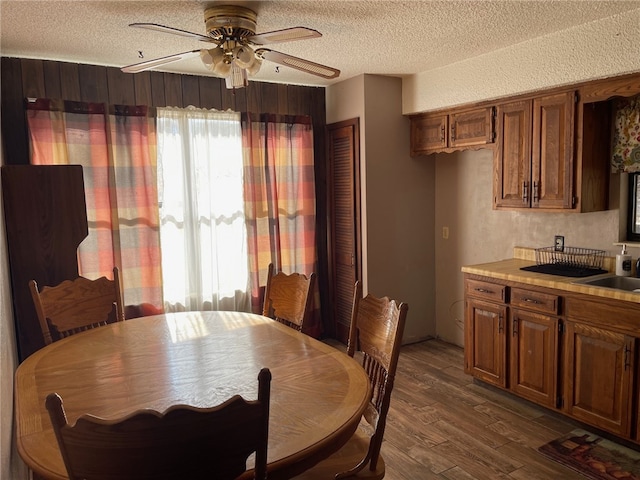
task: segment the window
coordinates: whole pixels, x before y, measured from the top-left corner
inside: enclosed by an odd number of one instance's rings
[[[636,241],[640,241],[640,173],[633,173],[629,175],[629,194],[628,213],[627,240]]]
[[[158,192],[160,211],[160,226],[165,311],[221,310],[249,311],[250,307],[247,242],[243,198],[243,166],[240,115],[236,113],[211,111],[190,107],[186,109],[170,108],[159,108],[157,116],[158,166]]]

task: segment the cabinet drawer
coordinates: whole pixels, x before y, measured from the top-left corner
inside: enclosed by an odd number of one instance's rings
[[[511,288],[511,305],[543,313],[558,314],[559,312],[559,296],[540,292],[516,288]]]
[[[465,283],[465,291],[467,295],[494,301],[502,303],[506,303],[506,286],[483,281],[469,279]]]

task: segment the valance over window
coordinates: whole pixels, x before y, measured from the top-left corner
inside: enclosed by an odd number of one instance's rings
[[[629,98],[616,101],[616,110],[614,124],[615,129],[614,133],[612,159],[612,172],[640,172],[640,96]]]

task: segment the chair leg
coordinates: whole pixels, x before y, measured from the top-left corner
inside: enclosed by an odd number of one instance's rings
[[[334,478],[337,480],[345,479],[354,477],[357,474],[364,469],[364,467],[368,465],[369,456],[365,457],[365,458],[354,467],[347,471],[336,474]]]
[[[339,480],[349,478],[354,476],[364,469],[364,467],[368,465],[371,457],[372,450],[372,446],[373,442],[370,442],[369,445],[366,456],[355,466],[349,470],[344,472],[341,472],[335,475],[335,480]]]
[[[347,472],[337,475],[341,475],[339,478],[344,478],[350,480],[382,480],[385,476],[386,470],[384,461],[382,455],[379,455],[376,469],[371,471],[370,467],[370,463],[366,464],[366,468],[361,468],[358,472],[350,473],[349,476],[344,477],[343,475],[347,474]],[[338,476],[334,477],[338,478]]]

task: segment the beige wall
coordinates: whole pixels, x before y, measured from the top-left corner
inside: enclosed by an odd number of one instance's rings
[[[356,117],[360,117],[361,151],[361,175],[363,206],[363,290],[377,296],[387,296],[410,304],[404,338],[404,342],[413,342],[435,335],[434,302],[434,194],[434,163],[411,159],[409,152],[409,120],[401,113],[401,80],[397,78],[371,75],[364,75],[327,88],[327,124]]]
[[[409,303],[409,310],[404,337],[404,342],[413,342],[435,335],[435,327],[433,311],[434,291],[434,169],[433,164],[410,158],[408,142],[410,123],[401,113],[401,81],[397,78],[369,75],[365,75],[366,157],[367,213],[368,273],[369,291],[376,296],[386,296]]]
[[[591,213],[548,213],[501,211],[492,210],[492,191],[493,153],[490,149],[426,156],[425,161],[435,163],[436,177],[435,221],[436,295],[435,309],[437,336],[454,344],[463,345],[463,277],[460,269],[464,265],[488,262],[512,257],[514,246],[521,246],[535,248],[553,245],[553,235],[564,235],[566,245],[571,246],[603,249],[613,255],[617,248],[613,245],[618,239],[619,213],[617,209]],[[442,239],[442,229],[446,225],[449,229],[449,239]],[[631,250],[633,256],[640,252]]]

